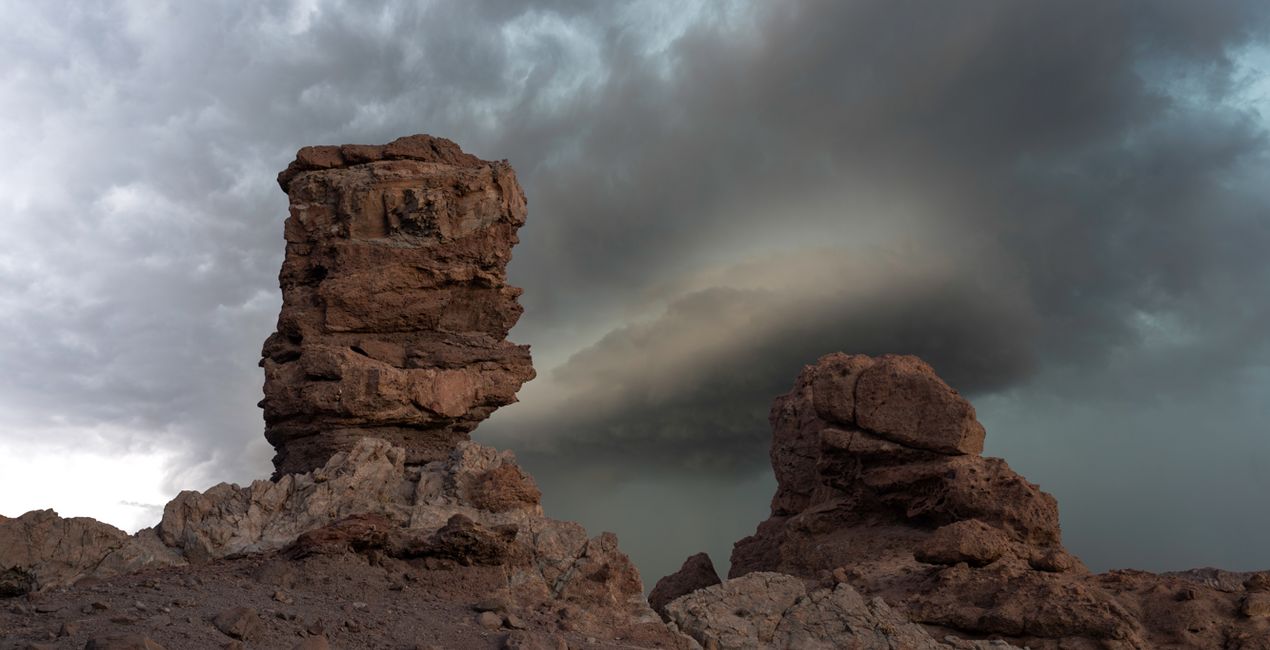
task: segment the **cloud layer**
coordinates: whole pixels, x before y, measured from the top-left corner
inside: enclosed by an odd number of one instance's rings
[[[1093,566],[1106,566],[1148,539],[1160,548],[1141,560],[1155,568],[1205,562],[1214,542],[1181,529],[1239,530],[1246,543],[1217,556],[1228,565],[1269,564],[1270,524],[1249,524],[1241,514],[1262,508],[1256,475],[1270,460],[1265,428],[1268,352],[1262,325],[1270,315],[1270,179],[1266,143],[1270,17],[1262,3],[962,3],[945,6],[901,2],[699,3],[388,3],[369,12],[360,3],[300,2],[0,5],[15,37],[0,43],[0,143],[12,160],[0,176],[6,236],[0,243],[0,440],[6,451],[85,449],[105,459],[147,457],[167,468],[166,491],[262,475],[269,455],[260,437],[258,351],[275,318],[285,199],[271,178],[305,143],[384,142],[413,131],[446,135],[484,158],[510,158],[526,187],[531,214],[511,269],[527,310],[512,338],[533,344],[541,376],[477,435],[519,449],[545,485],[553,514],[608,523],[593,504],[607,493],[625,514],[619,534],[673,521],[682,538],[719,554],[752,521],[745,507],[718,507],[733,486],[750,500],[766,491],[766,409],[804,364],[835,350],[919,353],[980,405],[990,447],[1061,498],[1069,537]],[[1184,516],[1160,506],[1171,476],[1186,476],[1195,493],[1221,494],[1220,505],[1189,501]],[[652,579],[696,547],[657,548],[654,536],[631,549]],[[1143,536],[1115,529],[1113,511],[1141,512]]]

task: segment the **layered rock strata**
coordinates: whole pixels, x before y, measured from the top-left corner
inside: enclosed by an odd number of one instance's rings
[[[797,576],[813,586],[846,583],[868,597],[880,597],[910,620],[969,639],[999,637],[1032,649],[1129,648],[1270,648],[1270,610],[1262,610],[1270,574],[1250,574],[1239,586],[1201,572],[1167,575],[1122,570],[1094,576],[1062,546],[1056,500],[1010,469],[1002,459],[981,457],[984,433],[972,406],[916,357],[831,354],[804,369],[791,392],[778,398],[771,411],[773,434],[771,457],[778,484],[769,519],[733,547],[731,579],[757,572],[777,572]]]
[[[286,255],[279,278],[284,301],[276,329],[263,346],[265,436],[276,449],[274,477],[319,469],[335,452],[349,450],[360,437],[373,436],[403,448],[411,465],[440,459],[496,408],[514,402],[518,387],[534,376],[528,348],[504,340],[522,312],[517,300],[520,290],[507,284],[505,269],[526,215],[526,200],[509,163],[479,160],[446,139],[417,134],[380,146],[355,145],[304,147],[277,180],[290,199],[290,215],[285,222]]]

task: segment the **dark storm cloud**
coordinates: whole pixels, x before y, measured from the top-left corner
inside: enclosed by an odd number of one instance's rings
[[[520,44],[505,39],[509,21],[526,20],[531,10],[498,3],[395,4],[368,13],[361,6],[278,2],[236,6],[186,3],[148,6],[66,4],[7,9],[15,36],[2,44],[9,71],[3,80],[6,149],[17,164],[7,169],[0,189],[10,221],[0,255],[1,390],[7,439],[76,448],[176,450],[184,456],[172,475],[180,487],[195,487],[217,478],[250,479],[267,463],[260,440],[258,349],[279,308],[275,275],[281,260],[281,222],[287,205],[272,178],[302,144],[351,141],[378,142],[423,129],[452,136],[482,154],[502,116],[536,91],[519,73],[512,60],[533,55],[568,67],[552,33],[522,35]]]
[[[880,281],[865,295],[791,279],[775,294],[737,290],[726,275],[712,288],[667,296],[539,381],[557,384],[555,400],[495,422],[530,440],[564,439],[548,452],[591,459],[605,450],[628,465],[633,455],[727,468],[764,462],[766,404],[789,385],[800,366],[832,350],[916,352],[972,396],[1030,380],[1037,370],[1072,366],[1100,375],[1112,354],[1134,349],[1149,357],[1150,330],[1161,322],[1207,334],[1191,348],[1225,361],[1188,369],[1188,382],[1222,381],[1238,366],[1265,363],[1264,350],[1253,332],[1266,312],[1267,232],[1264,123],[1256,112],[1233,101],[1241,88],[1234,61],[1267,18],[1260,6],[1228,4],[1217,12],[1187,4],[973,3],[934,9],[922,3],[811,3],[760,8],[742,36],[713,24],[688,33],[671,48],[672,74],[660,80],[650,61],[623,56],[579,123],[575,156],[534,169],[535,209],[551,219],[530,227],[517,263],[527,287],[528,318],[550,313],[553,298],[596,308],[627,299],[616,287],[658,292],[661,279],[691,272],[703,259],[740,241],[769,240],[772,247],[798,251],[837,241],[845,247],[862,231],[885,230],[897,217],[878,207],[901,202],[922,215],[894,229],[917,242],[882,238],[874,264],[900,269],[930,255],[954,253],[958,259],[921,289]],[[1062,381],[1054,389],[1079,392],[1095,385],[1123,394],[1177,388],[1180,365],[1132,382]],[[545,239],[558,253],[549,259],[533,257]],[[1163,367],[1188,356],[1170,345]],[[698,338],[693,345],[675,339],[685,330]],[[851,287],[856,276],[844,271],[838,283]]]
[[[596,490],[665,500],[681,485],[680,532],[717,552],[737,527],[684,514],[716,510],[733,483],[756,495],[768,489],[751,475],[766,462],[766,409],[805,363],[834,350],[920,353],[956,386],[988,403],[989,439],[1060,492],[1067,487],[1096,523],[1107,514],[1071,478],[1037,461],[1061,438],[1088,454],[1105,437],[1124,441],[1106,463],[1127,462],[1138,445],[1187,442],[1192,424],[1161,416],[1115,419],[1165,400],[1220,413],[1203,432],[1236,456],[1270,460],[1263,441],[1222,431],[1246,431],[1269,382],[1263,324],[1270,313],[1264,84],[1267,11],[1263,3],[967,2],[595,3],[563,2],[291,3],[5,6],[13,37],[0,42],[8,68],[0,78],[0,135],[13,164],[0,177],[0,206],[8,219],[0,250],[0,436],[54,446],[176,450],[173,488],[262,475],[269,455],[260,438],[258,351],[275,318],[285,199],[272,180],[300,145],[383,141],[420,130],[450,137],[481,157],[511,159],[529,196],[531,214],[510,270],[527,310],[512,338],[534,345],[541,377],[477,433],[525,451],[561,517],[591,511]],[[1062,409],[1048,402],[1085,404],[1082,435],[1068,436]],[[675,547],[649,565],[653,576],[691,549]],[[1247,537],[1270,540],[1263,525]]]

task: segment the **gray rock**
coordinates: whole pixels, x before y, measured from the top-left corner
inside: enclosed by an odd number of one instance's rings
[[[690,636],[705,648],[716,647],[720,650],[755,650],[773,648],[797,648],[811,650],[830,650],[836,648],[852,648],[858,650],[948,650],[952,648],[983,649],[1013,647],[980,641],[966,642],[953,646],[935,640],[919,625],[907,620],[878,597],[867,601],[847,584],[807,592],[802,580],[788,575],[766,572],[756,572],[718,585],[695,591],[669,603],[665,608],[672,627]]]

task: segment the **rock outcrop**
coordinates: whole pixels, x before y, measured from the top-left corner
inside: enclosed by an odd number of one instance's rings
[[[426,558],[463,565],[502,566],[506,571],[508,597],[527,604],[554,601],[575,606],[583,617],[596,617],[592,624],[615,626],[650,623],[657,620],[643,599],[641,578],[610,533],[590,538],[579,524],[544,518],[532,479],[518,469],[511,454],[466,441],[459,443],[446,459],[421,466],[406,465],[406,450],[376,439],[362,439],[350,450],[336,453],[325,466],[310,474],[287,475],[277,482],[260,480],[245,488],[223,483],[203,493],[184,492],[166,506],[159,536],[193,562],[287,548],[293,557],[320,552],[323,547],[377,549],[393,557]],[[514,502],[490,496],[508,493],[535,496]],[[496,511],[482,506],[491,502],[501,504]]]
[[[373,436],[405,449],[410,465],[439,460],[498,407],[514,402],[517,389],[534,375],[528,348],[504,340],[522,312],[517,300],[520,290],[507,284],[505,269],[526,214],[526,200],[509,163],[479,160],[444,138],[416,135],[381,146],[356,145],[305,147],[277,180],[290,199],[290,215],[285,223],[286,255],[280,275],[283,303],[276,330],[263,347],[266,437],[276,449],[275,477],[318,469],[336,452],[349,450],[360,437]]]
[[[32,591],[46,591],[89,578],[101,579],[156,566],[200,565],[227,558],[272,553],[294,560],[331,553],[372,552],[403,560],[424,560],[436,568],[468,566],[495,567],[499,583],[492,586],[512,607],[568,609],[571,629],[601,633],[661,630],[661,622],[645,602],[640,576],[611,533],[590,537],[580,525],[544,517],[532,479],[515,465],[514,455],[467,441],[460,442],[445,459],[420,466],[407,465],[408,452],[385,441],[363,437],[348,451],[337,452],[324,466],[310,473],[284,475],[279,481],[259,480],[246,487],[223,483],[202,492],[185,491],[166,505],[160,526],[131,536],[93,520],[60,518],[45,510],[0,523],[0,567],[17,567],[36,576]]]
[[[13,518],[0,517],[0,596],[13,596],[69,584],[86,577],[103,578],[131,572],[145,566],[182,564],[181,556],[160,542],[153,529],[145,529],[132,536],[112,526],[86,517],[63,518],[51,510],[38,510]]]
[[[980,457],[985,435],[972,406],[916,357],[831,354],[804,369],[791,392],[778,398],[771,412],[773,435],[771,457],[778,484],[769,519],[734,546],[730,578],[758,572],[777,572],[797,576],[812,585],[847,583],[869,597],[879,597],[913,621],[970,639],[996,636],[1033,648],[1270,648],[1270,625],[1253,578],[1236,588],[1209,574],[1161,576],[1130,570],[1093,575],[1062,546],[1056,500],[1010,469],[1002,459]]]
[[[648,599],[650,605],[663,619],[667,619],[665,608],[668,603],[682,596],[704,588],[720,584],[721,580],[708,554],[698,553],[688,558],[678,571],[659,580],[649,594]]]
[[[866,599],[846,583],[808,591],[802,580],[785,574],[756,572],[696,591],[670,603],[666,609],[669,620],[674,627],[690,636],[704,647],[731,650],[774,648],[825,650],[848,648],[859,650],[986,650],[990,649],[1008,650],[1016,647],[1000,641],[965,641],[950,639],[951,643],[938,642],[922,626],[912,623],[894,611],[880,598]]]

